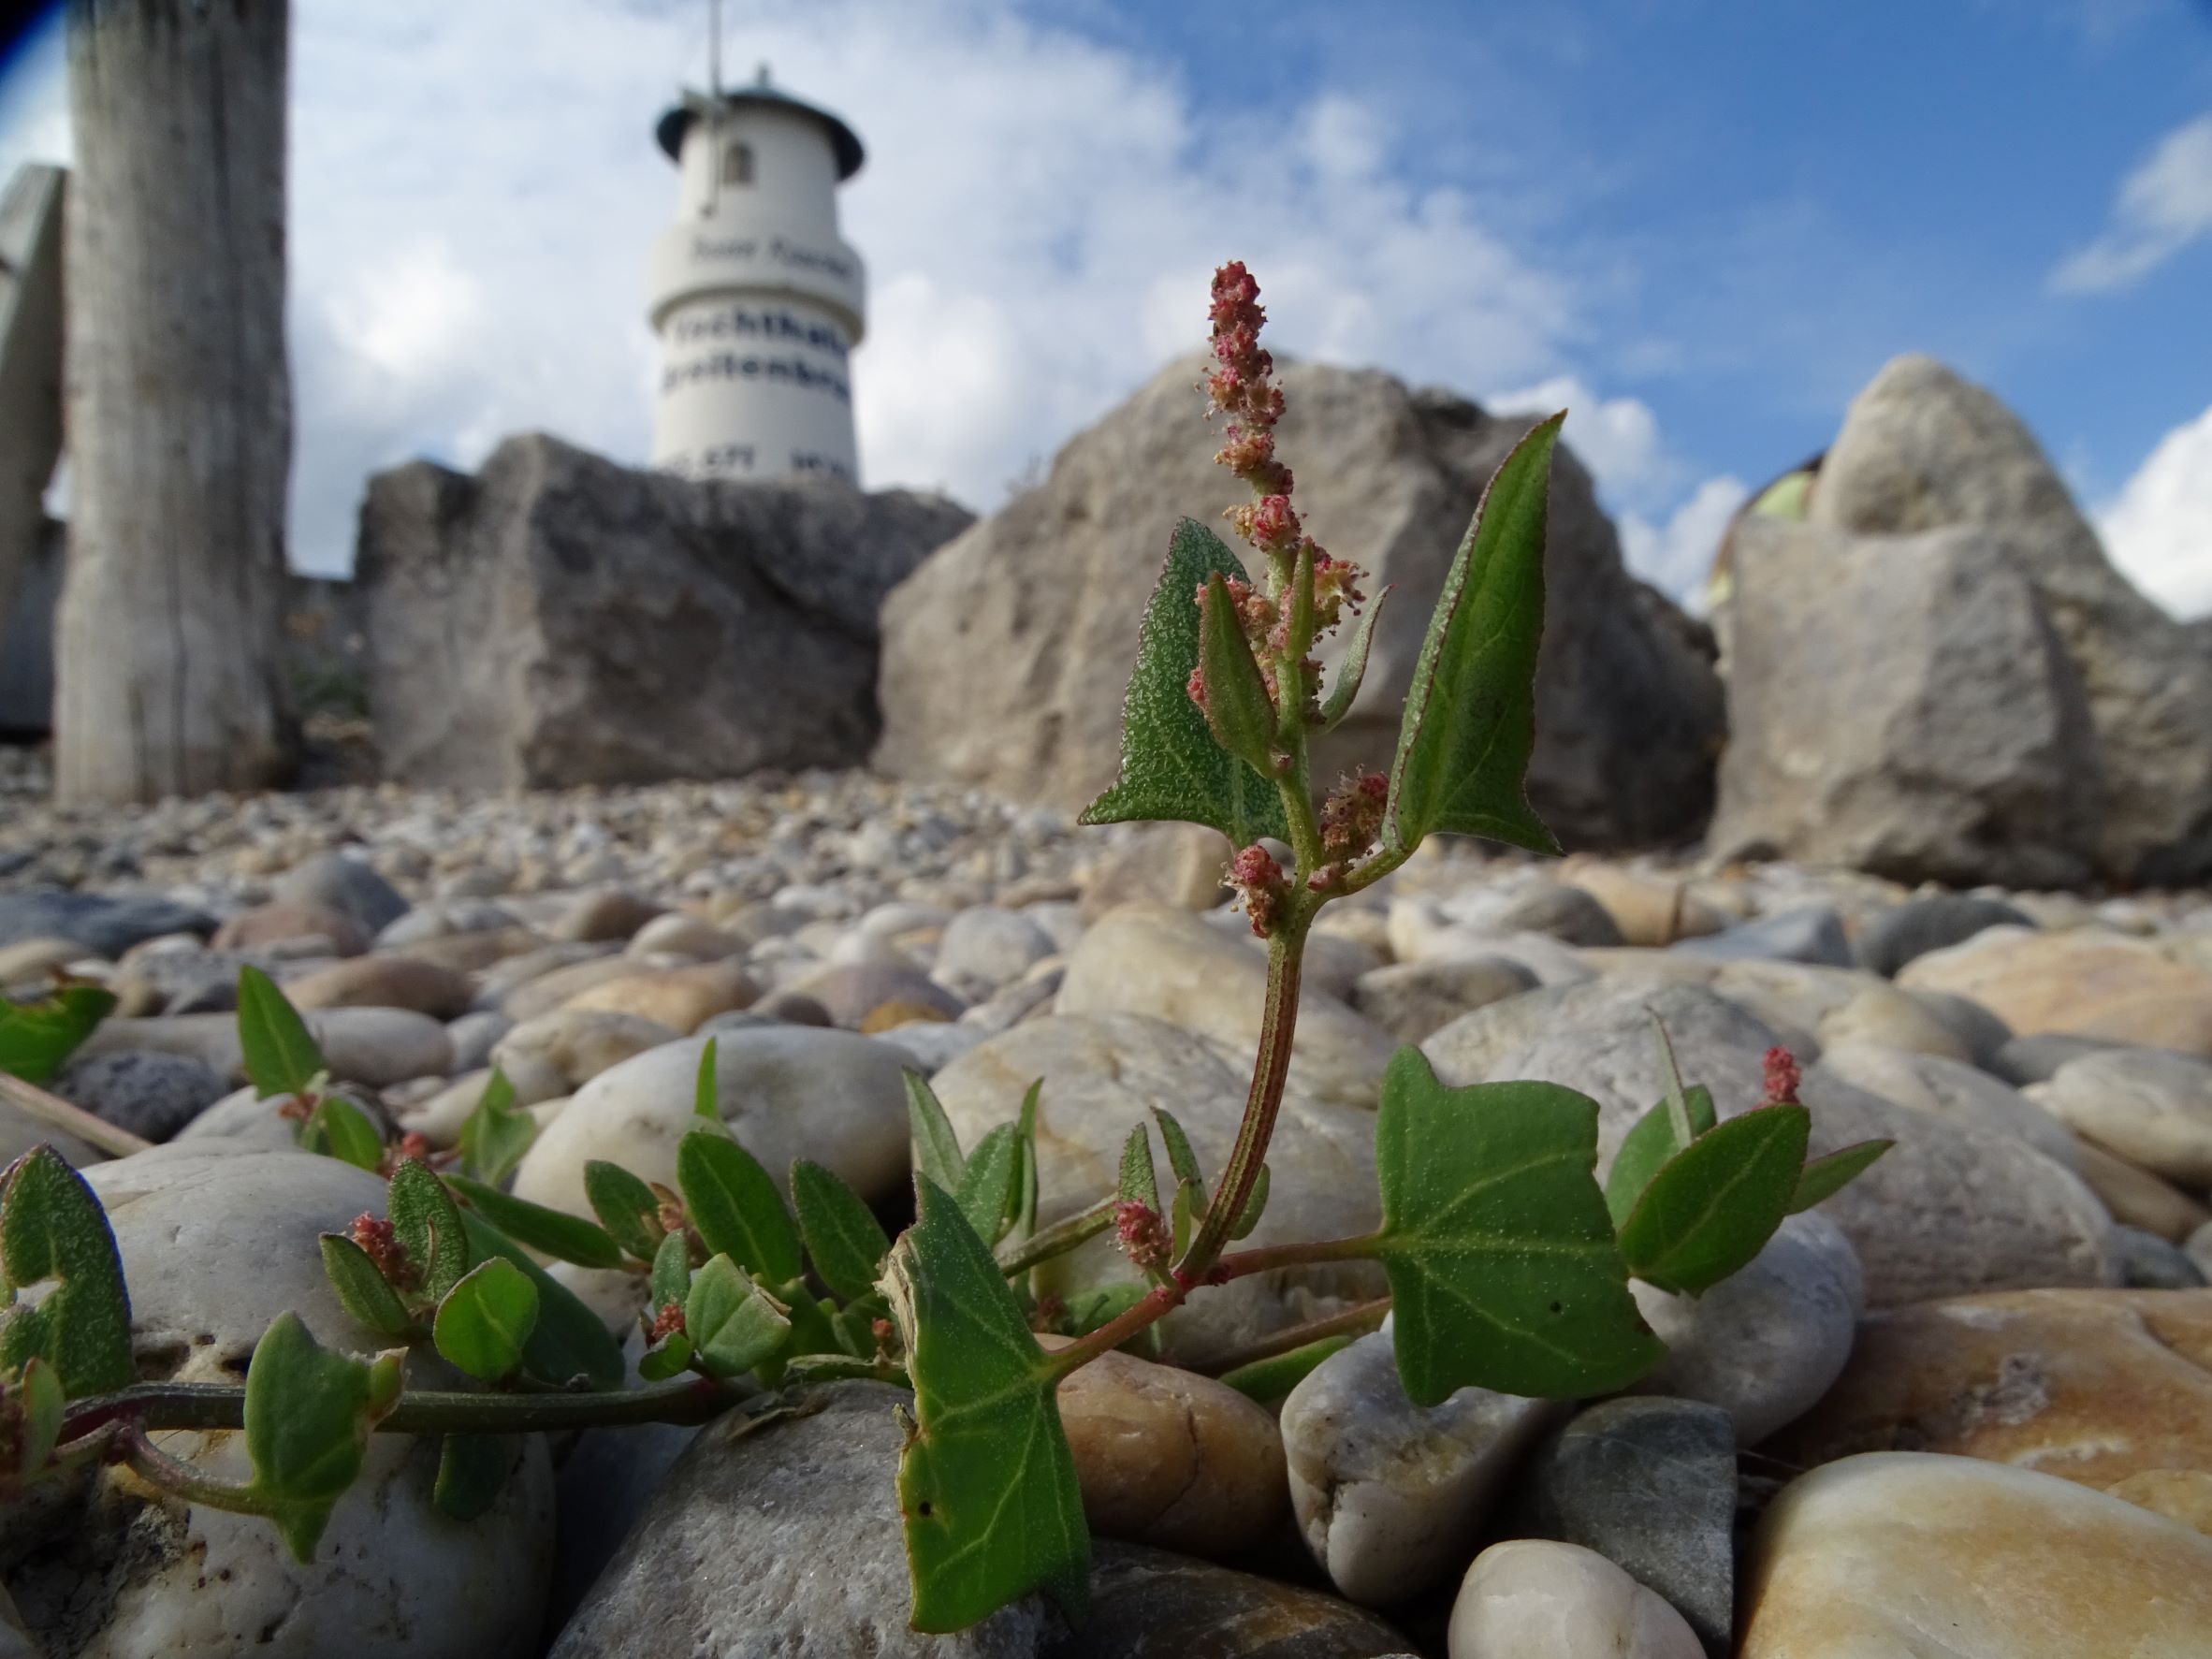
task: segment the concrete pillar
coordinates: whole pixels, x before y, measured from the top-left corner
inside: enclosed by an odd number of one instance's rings
[[[38,556],[45,525],[43,497],[55,469],[62,443],[62,235],[65,173],[58,167],[36,163],[19,168],[0,195],[0,643],[10,639],[7,618],[25,575]]]

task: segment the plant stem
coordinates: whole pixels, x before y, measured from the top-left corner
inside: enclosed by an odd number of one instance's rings
[[[377,1431],[408,1433],[529,1432],[647,1422],[694,1423],[706,1421],[753,1395],[753,1391],[690,1375],[629,1390],[525,1395],[428,1390],[404,1391],[391,1413],[377,1423]],[[245,1390],[241,1384],[140,1384],[73,1403],[64,1422],[65,1441],[114,1421],[132,1422],[144,1431],[239,1429],[243,1426]]]
[[[1363,1259],[1375,1253],[1377,1235],[1366,1235],[1361,1237],[1316,1242],[1288,1243],[1232,1253],[1219,1258],[1208,1278],[1209,1283],[1218,1283],[1284,1267]]]
[[[202,1505],[230,1512],[267,1515],[273,1512],[262,1497],[248,1485],[211,1478],[191,1463],[172,1457],[152,1444],[141,1428],[134,1427],[124,1433],[119,1443],[120,1460],[149,1483],[186,1502]]]
[[[1301,906],[1269,939],[1269,973],[1258,1055],[1244,1114],[1230,1158],[1196,1236],[1173,1271],[1181,1281],[1202,1282],[1228,1242],[1230,1232],[1243,1213],[1267,1151],[1288,1078],[1298,1011],[1302,949],[1311,910]]]
[[[1100,1355],[1122,1346],[1180,1304],[1187,1294],[1181,1285],[1171,1283],[1159,1286],[1118,1317],[1050,1355],[1051,1368],[1055,1377],[1063,1377]]]
[[[1113,1225],[1119,1195],[1113,1195],[1034,1234],[1030,1238],[1003,1249],[997,1259],[1002,1272],[1010,1278],[1044,1261],[1073,1249]]]
[[[51,1128],[65,1132],[117,1158],[145,1150],[154,1143],[108,1122],[65,1099],[6,1072],[0,1070],[0,1099]]]
[[[1387,1296],[1345,1309],[1339,1313],[1294,1325],[1192,1367],[1199,1374],[1217,1377],[1244,1366],[1278,1357],[1332,1336],[1350,1333],[1362,1334],[1376,1329],[1390,1308],[1390,1299]]]

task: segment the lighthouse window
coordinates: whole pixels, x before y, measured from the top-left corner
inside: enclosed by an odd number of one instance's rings
[[[733,143],[724,150],[720,182],[725,186],[749,186],[753,182],[753,159],[749,146],[740,143]]]

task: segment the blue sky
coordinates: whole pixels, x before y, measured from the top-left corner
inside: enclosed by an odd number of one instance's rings
[[[1851,394],[1896,352],[1930,351],[1997,391],[2036,429],[2136,579],[2183,612],[2212,610],[2212,0],[1584,1],[1549,5],[1058,0],[728,0],[729,63],[771,59],[782,82],[845,113],[872,152],[840,205],[871,272],[871,335],[853,364],[867,481],[943,486],[976,508],[1201,334],[1205,272],[1222,257],[1248,257],[1268,293],[1278,346],[1440,383],[1509,409],[1561,400],[1640,569],[1685,593],[1740,493],[1827,442]],[[319,568],[340,563],[363,475],[415,452],[472,463],[503,432],[541,425],[630,459],[644,454],[652,343],[639,314],[644,249],[673,204],[673,182],[646,133],[676,80],[705,72],[700,0],[295,1],[294,343],[300,402],[296,557]],[[58,41],[50,30],[0,81],[0,165],[66,150]]]

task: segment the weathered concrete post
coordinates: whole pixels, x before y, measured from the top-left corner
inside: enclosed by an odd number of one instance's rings
[[[43,497],[57,462],[61,444],[62,288],[62,226],[65,175],[59,167],[36,164],[20,167],[0,193],[0,640],[7,640],[9,611],[39,551],[44,527]]]
[[[287,768],[289,740],[280,687],[276,625],[283,581],[291,409],[284,338],[287,17],[284,0],[69,0],[67,47],[76,164],[66,220],[65,418],[71,466],[70,552],[57,630],[55,793],[69,801],[137,801],[279,782]]]

